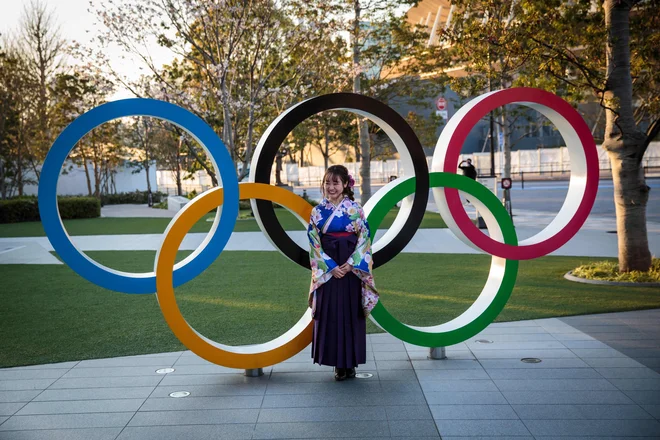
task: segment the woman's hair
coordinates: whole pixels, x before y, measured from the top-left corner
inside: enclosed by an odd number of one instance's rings
[[[343,190],[342,194],[347,197],[352,201],[354,201],[354,193],[352,189],[353,182],[350,176],[347,168],[342,165],[331,165],[326,171],[323,177],[321,184],[321,190],[325,197],[324,186],[326,179],[330,176],[337,177],[341,180],[342,184],[347,184]]]

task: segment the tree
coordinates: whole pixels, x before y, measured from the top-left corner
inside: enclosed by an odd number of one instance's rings
[[[32,0],[24,8],[20,26],[20,37],[19,44],[27,64],[27,73],[30,79],[35,85],[35,95],[31,103],[30,111],[34,114],[36,121],[32,138],[28,144],[31,156],[35,158],[33,169],[38,181],[41,170],[36,166],[44,159],[56,135],[51,126],[51,100],[49,94],[49,84],[58,70],[61,66],[61,59],[64,50],[65,42],[61,37],[52,12],[48,11],[45,4],[40,0]]]
[[[452,46],[448,54],[463,54],[463,57],[446,57],[447,65],[461,65],[477,74],[463,81],[474,83],[474,91],[486,88],[492,68],[501,73],[509,66],[509,73],[501,82],[500,87],[521,86],[539,87],[558,94],[575,105],[593,99],[605,109],[606,125],[603,144],[612,164],[619,247],[619,266],[621,271],[648,270],[651,263],[646,226],[646,208],[649,188],[645,182],[641,162],[649,142],[660,133],[660,32],[659,1],[605,0],[602,5],[587,0],[571,2],[556,0],[486,0],[476,1],[458,0],[453,2],[463,14],[450,34],[454,39],[444,40]]]
[[[321,25],[326,14],[322,2],[304,2],[300,0],[273,1],[263,0],[246,2],[233,0],[221,5],[211,0],[150,0],[139,4],[131,2],[117,3],[111,2],[96,11],[108,29],[104,38],[115,43],[144,61],[160,84],[163,98],[183,105],[205,119],[220,133],[240,172],[239,179],[246,174],[256,139],[256,128],[267,125],[275,115],[269,105],[275,94],[290,104],[308,95],[310,91],[299,86],[303,73],[324,55],[318,49],[318,41],[326,38],[327,29]],[[165,70],[154,64],[142,43],[150,39],[171,50],[176,59]],[[203,158],[199,162],[218,184],[213,172]]]

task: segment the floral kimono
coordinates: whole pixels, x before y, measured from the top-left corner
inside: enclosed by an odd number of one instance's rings
[[[336,206],[324,198],[319,205],[313,208],[308,229],[308,236],[310,243],[310,262],[312,273],[310,296],[314,298],[312,312],[314,316],[315,308],[316,290],[333,277],[331,270],[345,262],[335,262],[324,251],[321,245],[321,235],[336,232],[347,232],[356,234],[358,239],[354,252],[347,262],[353,266],[353,272],[362,282],[362,306],[365,317],[369,315],[379,299],[372,275],[372,262],[371,243],[369,227],[362,208],[359,204],[346,197]]]

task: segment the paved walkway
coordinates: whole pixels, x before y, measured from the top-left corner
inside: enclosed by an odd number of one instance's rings
[[[371,373],[373,377],[335,383],[330,368],[311,364],[308,348],[287,361],[265,369],[265,376],[247,379],[241,372],[210,364],[188,351],[23,367],[0,370],[0,438],[4,440],[57,439],[75,440],[264,439],[337,438],[365,439],[545,439],[660,439],[660,309],[644,311],[491,324],[480,334],[466,342],[447,348],[447,360],[427,360],[427,349],[406,344],[387,334],[368,335],[368,362],[357,371]],[[646,348],[632,353],[615,347],[612,342]],[[170,393],[188,391],[188,397],[173,398]],[[521,358],[539,358],[541,363],[522,363]],[[170,374],[157,374],[160,368],[174,368]]]

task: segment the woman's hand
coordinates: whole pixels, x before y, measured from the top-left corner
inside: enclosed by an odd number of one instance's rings
[[[347,262],[341,266],[342,272],[343,270],[344,275],[352,272],[353,268],[353,266]]]
[[[342,268],[344,266],[336,266],[331,272],[331,273],[334,277],[338,279],[342,278],[345,274]]]

